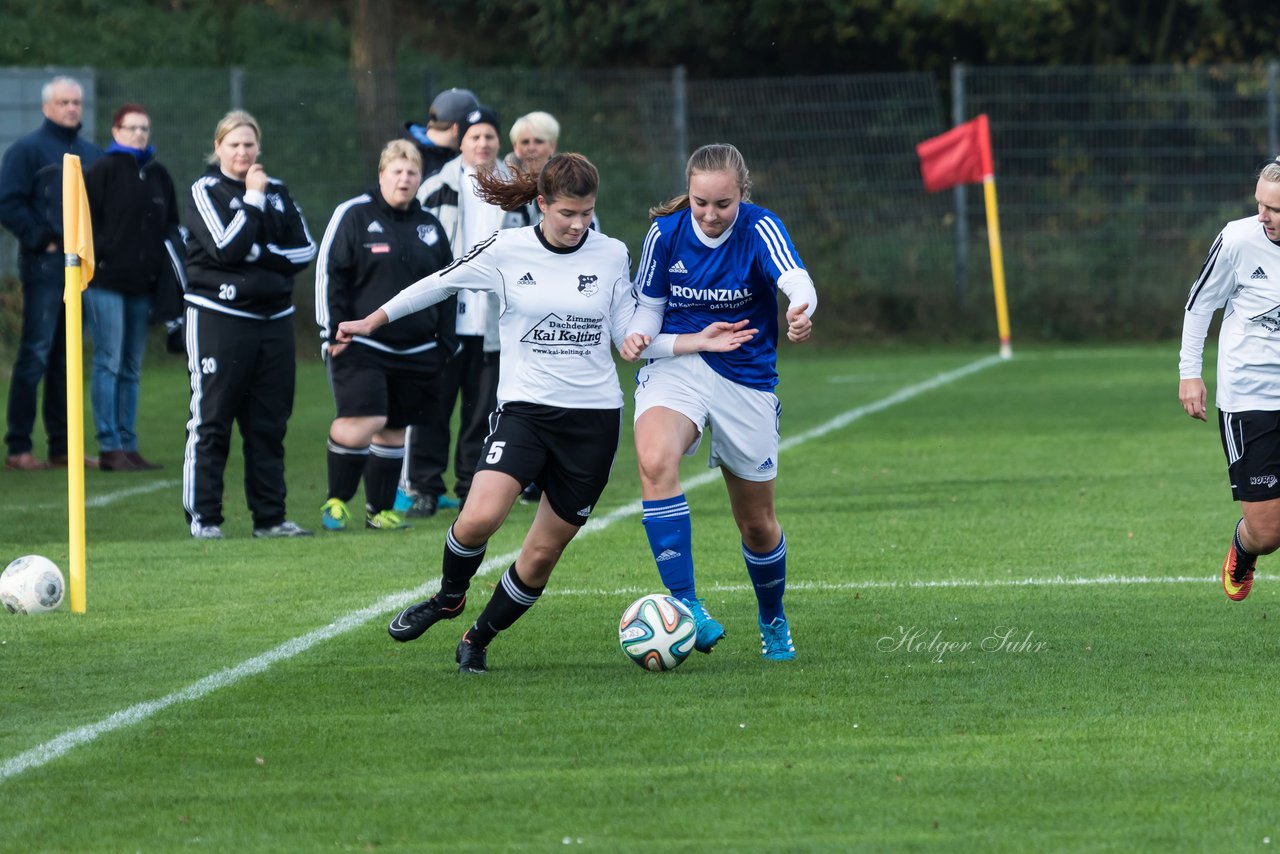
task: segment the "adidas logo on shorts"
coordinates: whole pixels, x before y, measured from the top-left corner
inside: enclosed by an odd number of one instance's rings
[[[689,272],[681,260],[677,260],[675,264],[670,267],[668,273],[686,274]]]
[[[594,505],[589,505],[577,511],[577,515],[584,517],[588,517],[592,511]]]
[[[772,458],[768,458],[755,469],[759,472],[765,472],[773,470],[775,466]]]

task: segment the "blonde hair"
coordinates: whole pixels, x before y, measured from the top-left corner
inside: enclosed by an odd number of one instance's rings
[[[1280,182],[1280,155],[1276,158],[1263,165],[1258,174],[1258,178],[1270,182]]]
[[[207,161],[210,165],[219,163],[220,159],[216,150],[218,145],[235,129],[246,126],[252,129],[259,144],[261,143],[262,135],[260,127],[255,118],[248,111],[238,110],[231,110],[217,124],[214,135],[214,151],[208,156]]]
[[[413,143],[405,139],[394,139],[387,143],[382,150],[377,168],[380,175],[389,164],[399,159],[408,160],[418,167],[420,174],[423,168],[421,153]]]
[[[749,201],[752,184],[744,157],[736,147],[729,143],[707,144],[697,149],[690,157],[686,169],[686,186],[693,175],[714,172],[728,172],[735,175],[738,187],[742,194],[742,201]],[[649,216],[651,220],[677,211],[689,206],[689,196],[686,192],[650,209]]]
[[[582,154],[565,153],[552,156],[537,175],[523,171],[504,177],[495,171],[477,173],[476,178],[481,198],[508,211],[518,210],[540,195],[549,203],[566,196],[581,198],[598,195],[599,173],[595,166]]]
[[[535,111],[519,117],[513,124],[508,135],[513,146],[517,144],[518,137],[526,130],[536,136],[554,144],[559,140],[560,126],[557,120],[551,114],[541,111]]]

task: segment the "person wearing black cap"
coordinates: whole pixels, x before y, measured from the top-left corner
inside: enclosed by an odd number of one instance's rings
[[[416,494],[407,514],[413,518],[434,515],[444,488],[442,474],[448,459],[449,423],[459,394],[463,400],[454,458],[455,493],[460,501],[465,501],[487,431],[488,414],[495,408],[498,377],[498,308],[491,292],[465,290],[458,294],[456,330],[461,347],[458,356],[448,364],[440,381],[440,398],[429,423],[411,425],[408,432],[407,481]],[[466,114],[458,125],[461,153],[424,182],[417,196],[423,207],[441,221],[455,258],[461,258],[500,229],[529,225],[526,211],[507,212],[477,195],[476,172],[493,172],[505,179],[511,172],[499,159],[499,118],[491,108],[482,105]],[[429,481],[436,486],[419,486]]]
[[[416,144],[422,157],[424,178],[434,174],[446,163],[457,156],[461,136],[459,124],[467,114],[479,107],[478,99],[469,89],[451,88],[437,94],[430,107],[428,120],[425,124],[411,121],[404,124],[404,136]]]

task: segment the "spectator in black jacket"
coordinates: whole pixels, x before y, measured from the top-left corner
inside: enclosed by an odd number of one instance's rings
[[[162,281],[172,288],[173,277],[182,275],[175,268],[176,257],[168,238],[177,232],[179,222],[173,180],[156,158],[150,142],[151,121],[143,106],[129,102],[117,110],[112,121],[112,141],[105,154],[86,172],[85,181],[93,228],[96,263],[95,275],[85,294],[85,318],[93,339],[94,351],[90,389],[100,464],[103,471],[130,471],[162,468],[139,454],[136,427],[142,361],[146,343],[147,325],[154,294]]]
[[[334,531],[346,529],[350,516],[347,506],[364,476],[366,506],[365,527],[382,530],[408,527],[394,505],[405,452],[405,426],[424,417],[426,407],[435,400],[438,376],[459,345],[454,332],[456,305],[455,299],[380,328],[375,334],[342,343],[336,341],[338,323],[364,317],[408,285],[448,265],[453,260],[449,241],[437,217],[421,208],[415,198],[422,180],[422,162],[417,148],[406,139],[390,141],[381,152],[377,187],[336,207],[322,241],[315,274],[315,307],[338,414],[328,434],[328,498],[322,508],[322,527]]]
[[[192,391],[184,465],[183,504],[193,538],[221,539],[223,480],[233,421],[239,424],[245,460],[245,489],[255,537],[308,537],[311,533],[285,518],[285,477],[284,438],[294,399],[296,358],[293,323],[293,277],[313,260],[317,249],[301,213],[283,182],[269,177],[258,159],[261,132],[257,121],[245,111],[231,111],[217,124],[209,170],[192,185],[187,204],[188,251],[185,329]]]
[[[83,88],[71,77],[55,77],[42,88],[42,108],[45,120],[38,129],[18,139],[5,152],[0,168],[0,224],[14,234],[20,246],[20,276],[22,283],[22,326],[8,397],[5,469],[39,470],[67,463],[67,435],[64,288],[64,260],[62,242],[62,161],[65,153],[80,156],[82,168],[87,170],[101,154],[101,149],[79,136],[83,106]],[[45,383],[42,412],[48,443],[49,463],[34,457],[32,435],[35,424],[39,383]],[[87,467],[97,467],[96,458],[85,458]]]

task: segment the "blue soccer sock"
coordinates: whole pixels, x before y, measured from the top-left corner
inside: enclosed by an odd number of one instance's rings
[[[760,621],[767,625],[776,618],[784,616],[782,601],[785,590],[786,564],[786,542],[784,534],[775,548],[768,553],[755,553],[743,545],[742,551],[758,602]]]
[[[692,598],[696,597],[691,541],[691,521],[686,496],[682,493],[671,498],[643,502],[643,522],[648,540],[663,583],[675,598]]]

